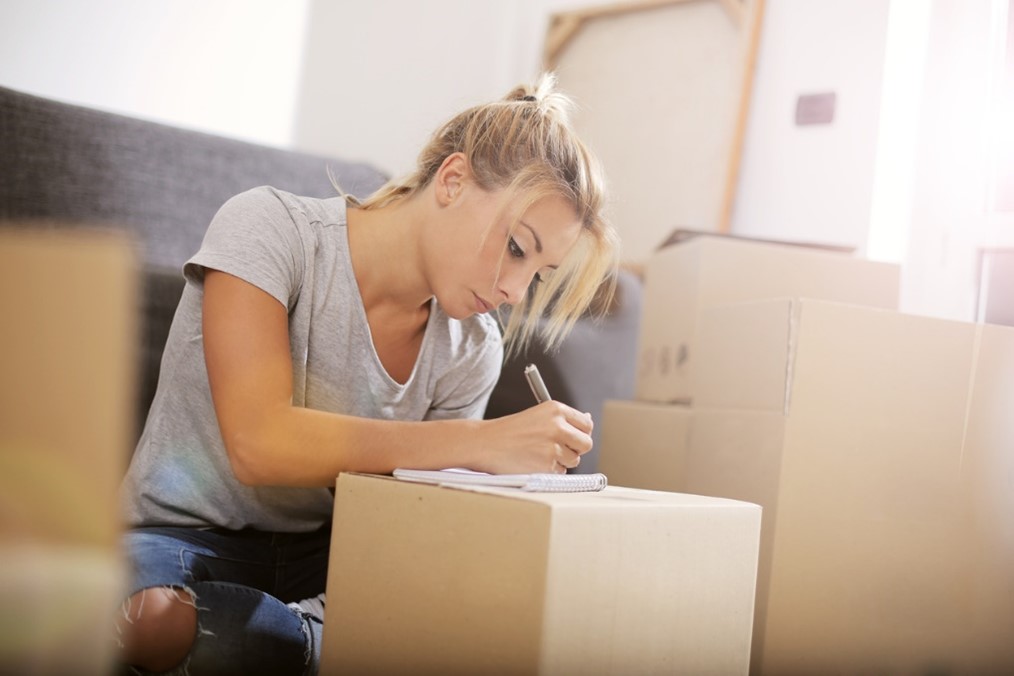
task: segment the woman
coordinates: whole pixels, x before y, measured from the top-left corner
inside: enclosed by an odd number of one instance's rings
[[[514,415],[486,422],[480,418],[500,370],[504,350],[520,347],[538,331],[550,346],[560,341],[615,268],[615,236],[601,215],[603,193],[597,164],[567,123],[568,102],[547,74],[534,88],[518,87],[503,100],[465,110],[436,132],[409,177],[390,183],[361,204],[351,198],[311,199],[261,187],[227,201],[213,220],[200,250],[183,268],[188,283],[168,338],[158,389],[124,486],[133,585],[119,624],[124,662],[146,670],[196,673],[315,673],[319,652],[334,479],[342,471],[389,473],[397,467],[428,468],[465,467],[493,473],[566,472],[591,448],[591,416],[553,401]],[[502,339],[496,311],[505,304],[514,307]]]

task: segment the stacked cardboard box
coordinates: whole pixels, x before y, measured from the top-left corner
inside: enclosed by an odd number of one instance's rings
[[[642,316],[638,350],[639,358],[635,395],[638,401],[690,403],[693,397],[692,386],[694,364],[697,360],[697,327],[701,312],[710,307],[731,303],[778,297],[810,297],[896,310],[898,304],[899,270],[897,266],[858,259],[844,254],[801,247],[706,236],[701,236],[658,251],[646,265]]]
[[[113,669],[113,618],[123,592],[124,570],[119,554],[120,523],[115,494],[129,454],[130,437],[136,276],[131,242],[111,234],[34,231],[0,230],[0,462],[0,626],[0,672],[42,674],[108,674]]]
[[[1014,587],[1014,424],[1008,413],[1014,398],[1014,329],[910,316],[889,309],[800,298],[805,293],[782,293],[790,297],[699,305],[694,317],[692,370],[683,379],[691,406],[642,402],[609,402],[605,409],[600,467],[616,483],[748,500],[764,506],[752,661],[753,673],[1009,673],[1014,670],[1014,605],[1009,590]],[[657,287],[645,309],[647,326],[662,323],[671,306]],[[742,278],[729,268],[727,283],[756,288],[754,277]],[[889,280],[881,281],[884,295],[896,291]]]
[[[321,670],[324,674],[744,674],[748,671],[761,513],[759,506],[732,500],[613,487],[589,493],[529,493],[506,489],[464,489],[407,482],[387,477],[343,474],[337,480]]]

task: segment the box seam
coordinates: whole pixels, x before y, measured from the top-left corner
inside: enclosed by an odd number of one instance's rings
[[[977,376],[979,359],[984,328],[983,323],[976,323],[975,328],[970,366],[966,390],[966,399],[959,456],[959,475],[964,474],[964,463],[970,418],[972,413],[972,407]]]
[[[783,408],[782,412],[783,416],[788,417],[791,405],[794,371],[794,365],[802,305],[800,301],[793,299],[790,303],[790,310],[788,314],[788,320],[785,363],[786,363]]]

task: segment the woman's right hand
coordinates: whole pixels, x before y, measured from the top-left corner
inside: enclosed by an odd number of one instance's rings
[[[591,450],[593,422],[591,416],[559,402],[548,401],[514,414],[483,422],[476,448],[475,469],[496,474],[549,472],[562,473],[579,465],[581,456]]]

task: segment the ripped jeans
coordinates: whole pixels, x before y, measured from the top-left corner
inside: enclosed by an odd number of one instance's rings
[[[175,587],[181,598],[193,597],[197,611],[197,635],[189,653],[173,674],[273,674],[312,675],[318,673],[322,624],[318,619],[285,604],[315,596],[325,589],[330,538],[329,527],[310,533],[274,533],[250,530],[202,529],[174,527],[151,527],[129,530],[124,537],[125,549],[131,568],[131,583],[123,615],[143,613],[143,608],[128,608],[129,598],[138,591],[154,587]]]

